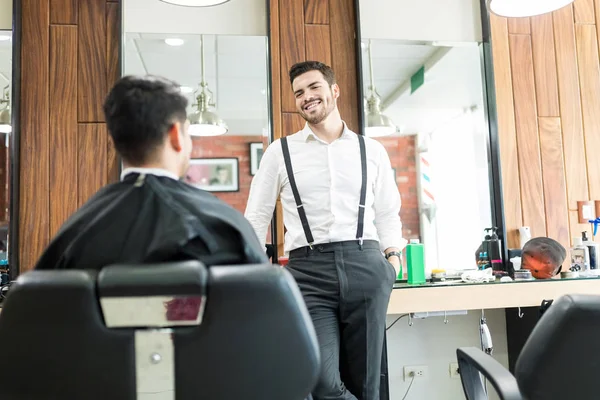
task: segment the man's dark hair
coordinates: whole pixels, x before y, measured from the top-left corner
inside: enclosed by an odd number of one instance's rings
[[[560,243],[553,239],[545,237],[538,237],[529,240],[524,245],[522,251],[522,258],[526,255],[534,257],[541,255],[548,258],[554,265],[557,269],[561,266],[565,260],[567,255],[566,250]]]
[[[116,149],[126,162],[136,165],[142,164],[149,161],[154,155],[155,150],[164,142],[166,134],[175,122],[185,123],[187,117],[186,110],[188,102],[177,83],[162,77],[147,75],[145,76],[125,76],[118,80],[109,93],[104,104],[104,110],[107,126],[114,143]]]
[[[306,61],[294,64],[289,71],[290,83],[293,84],[294,79],[303,74],[307,72],[315,70],[321,72],[329,86],[331,86],[336,83],[335,75],[332,69],[327,65],[321,62],[317,61]]]

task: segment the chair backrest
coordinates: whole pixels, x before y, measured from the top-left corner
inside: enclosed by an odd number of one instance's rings
[[[0,395],[3,400],[73,399],[152,400],[224,399],[301,400],[309,394],[317,380],[320,360],[315,332],[297,286],[288,271],[273,265],[218,266],[207,269],[197,261],[150,266],[124,265],[107,267],[98,274],[82,270],[56,271],[33,271],[22,275],[12,287],[0,314],[0,342],[2,346],[2,370],[0,374]]]
[[[532,400],[573,399],[582,400],[599,398],[598,380],[600,375],[600,296],[592,295],[565,295],[554,301],[536,325],[521,352],[516,365],[515,374],[519,387],[524,398]]]

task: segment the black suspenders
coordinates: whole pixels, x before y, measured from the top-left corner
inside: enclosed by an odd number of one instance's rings
[[[291,188],[305,235],[310,248],[314,245],[314,240],[298,190],[295,180],[286,136],[282,137],[281,143],[286,170]],[[364,219],[366,198],[367,174],[366,151],[364,137],[357,134],[359,141],[361,164],[361,172],[362,176],[357,229],[356,237],[362,250],[363,241]]]

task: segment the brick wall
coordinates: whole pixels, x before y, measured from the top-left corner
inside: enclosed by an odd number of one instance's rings
[[[379,142],[383,144],[389,155],[392,167],[396,169],[396,179],[402,200],[402,206],[400,214],[403,225],[403,237],[407,239],[415,238],[419,238],[420,234],[420,224],[418,207],[417,186],[417,176],[415,154],[415,140],[416,136],[407,136],[405,137],[390,137],[376,138]]]
[[[219,158],[223,157],[232,158],[238,158],[239,168],[238,174],[239,178],[239,192],[213,192],[213,194],[238,210],[243,213],[245,210],[252,178],[250,174],[250,143],[257,142],[262,142],[262,135],[250,136],[233,135],[229,134],[223,136],[200,138],[195,138],[193,142],[193,147],[192,158]]]

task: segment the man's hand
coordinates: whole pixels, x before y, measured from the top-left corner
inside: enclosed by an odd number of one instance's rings
[[[392,256],[388,258],[388,262],[390,262],[394,268],[396,272],[396,276],[398,276],[400,272],[401,268],[400,262],[400,258],[397,256]]]
[[[394,268],[396,272],[396,277],[400,273],[401,267],[401,262],[400,258],[396,255],[393,255],[388,258],[387,259]],[[389,253],[393,252],[397,252],[400,253],[399,249],[394,247],[390,247],[385,250],[386,257]]]

